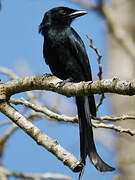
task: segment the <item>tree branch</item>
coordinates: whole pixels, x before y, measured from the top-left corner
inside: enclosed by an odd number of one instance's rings
[[[102,73],[103,75],[102,66],[101,59],[102,57],[100,53],[97,48],[93,45],[93,41],[92,38],[87,35],[85,36],[89,39],[90,45],[90,46],[96,53],[98,57],[98,60],[97,58],[99,69],[99,73],[97,74],[99,78],[99,80],[102,80],[103,78]],[[100,106],[101,104],[102,106],[103,101],[106,97],[105,96],[103,92],[100,98],[100,100],[96,107],[97,112],[98,110]],[[103,2],[102,1],[98,2],[102,5]]]
[[[99,120],[100,122],[109,121],[116,122],[117,121],[128,120],[132,120],[130,119],[135,120],[135,115],[122,115],[120,116],[116,117],[118,116],[114,117],[107,116],[101,117],[94,117],[95,120]]]
[[[36,105],[29,102],[22,98],[18,100],[11,99],[10,102],[11,102],[15,104],[22,104],[26,106],[31,108],[37,112],[41,112],[42,113],[46,116],[51,119],[54,119],[61,122],[61,121],[65,122],[74,123],[78,123],[78,119],[77,116],[73,117],[69,117],[65,115],[60,115],[56,113],[53,112],[45,107],[37,106]],[[115,117],[111,117],[107,116],[103,117],[94,117],[95,120],[99,120],[96,122],[92,121],[92,123],[93,127],[98,128],[104,128],[111,129],[117,132],[122,133],[126,133],[133,136],[134,134],[135,136],[135,131],[133,131],[129,129],[125,129],[119,126],[116,126],[112,124],[106,124],[102,122],[109,120],[107,121],[113,121],[113,122],[115,121],[129,119],[135,119],[135,116],[131,115],[122,115],[124,116]]]
[[[62,87],[58,87],[58,82],[62,81],[54,76],[49,77],[35,76],[30,76],[24,78],[13,80],[6,83],[1,83],[0,86],[0,101],[5,101],[9,99],[11,95],[22,92],[26,91],[35,90],[45,90],[57,92],[57,93],[62,94],[68,97],[73,96],[82,96],[86,95],[87,96],[91,94],[91,93],[95,94],[110,93],[114,93],[124,95],[135,95],[135,80],[127,81],[129,80],[121,80],[117,78],[109,79],[105,79],[100,81],[90,82],[92,81],[87,82],[73,83],[67,83]]]
[[[44,107],[46,106],[42,107],[38,105],[38,106],[32,103],[31,103],[23,98],[18,99],[18,100],[11,98],[10,101],[12,103],[18,105],[16,104],[21,104],[32,109],[37,112],[40,112],[47,116],[48,118],[53,119],[60,121],[68,122],[77,123],[78,123],[78,119],[77,116],[73,117],[69,117],[64,115],[59,115],[59,114],[54,112],[50,110],[46,107]]]
[[[0,85],[0,111],[7,116],[17,125],[22,129],[29,135],[40,145],[41,145],[51,152],[66,165],[73,171],[77,172],[81,170],[82,166],[77,159],[58,144],[58,142],[52,139],[39,130],[38,128],[25,118],[22,115],[6,102],[10,97],[12,95],[22,92],[33,90],[46,90],[53,91],[66,96],[79,96],[88,95],[91,93],[99,93],[107,92],[120,94],[127,95],[135,95],[135,80],[129,81],[121,81],[117,78],[109,79],[93,82],[67,83],[62,87],[58,87],[58,84],[61,80],[53,76],[47,77],[49,76],[31,76],[23,78],[20,79],[16,79],[5,83],[1,82]],[[63,120],[65,118],[55,113],[52,116],[52,112],[47,109],[42,109],[26,101],[22,100],[22,104],[25,104],[30,107],[51,117],[55,117],[55,118]],[[108,128],[113,129],[118,132],[122,132],[127,133],[131,135],[135,135],[135,132],[128,129],[123,129],[119,127],[113,125],[109,125],[101,123],[93,123],[93,127]],[[70,121],[69,117],[65,120]],[[76,121],[76,117],[73,119]]]
[[[130,129],[126,129],[119,127],[121,126],[116,126],[112,124],[108,124],[100,123],[101,124],[96,123],[92,123],[93,127],[98,128],[106,128],[111,129],[117,131],[115,132],[130,134],[128,135],[134,136],[135,135],[135,131],[134,131]]]
[[[28,179],[32,180],[33,178],[33,180],[40,179],[44,180],[47,179],[52,179],[57,180],[55,179],[64,180],[73,180],[68,176],[67,176],[60,174],[44,173],[45,174],[33,173],[22,173],[21,171],[21,173],[9,170],[1,166],[0,167],[0,174],[1,174],[5,177],[10,177],[12,176],[18,178]]]
[[[100,15],[104,16],[106,19],[107,20],[109,29],[114,38],[117,40],[126,51],[133,60],[135,59],[135,54],[134,47],[135,45],[134,40],[130,35],[129,33],[124,30],[124,28],[120,27],[116,24],[115,23],[115,18],[113,21],[113,15],[114,9],[110,10],[110,7],[104,5],[103,1],[100,0],[97,5],[95,4],[93,4],[84,0],[69,0],[71,1],[78,4],[87,9],[92,10],[96,10],[96,12],[100,13]],[[111,11],[111,13],[109,12]]]
[[[15,79],[19,78],[13,71],[9,69],[4,67],[0,67],[0,73],[2,73],[8,75],[11,79]]]
[[[4,149],[6,145],[6,142],[10,135],[16,130],[17,126],[13,124],[7,131],[8,132],[4,132],[6,133],[0,138],[0,159],[2,157]]]
[[[52,139],[48,136],[46,135],[41,131],[34,125],[24,117],[16,110],[10,105],[8,103],[4,102],[2,103],[0,103],[0,111],[8,117],[18,126],[22,129],[30,136],[40,145],[44,147],[49,151],[52,153],[67,166],[73,171],[75,172],[79,172],[82,168],[82,164],[80,164],[80,163],[73,155],[68,152],[63,148],[60,145],[57,141]]]

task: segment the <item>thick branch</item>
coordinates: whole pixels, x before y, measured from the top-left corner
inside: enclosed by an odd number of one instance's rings
[[[60,145],[57,141],[52,139],[48,136],[46,135],[42,132],[40,130],[24,117],[17,111],[11,106],[7,103],[5,102],[0,104],[0,111],[8,117],[18,126],[22,129],[30,136],[40,145],[41,145],[47,149],[47,150],[51,152],[59,159],[64,163],[64,165],[68,166],[72,171],[77,172],[81,170],[82,166],[78,160],[71,154],[68,152],[63,148]]]
[[[0,100],[3,101],[7,100],[10,96],[21,92],[33,90],[44,90],[53,91],[66,96],[78,96],[89,95],[92,93],[96,94],[109,93],[114,93],[124,95],[135,95],[135,80],[127,81],[128,80],[122,81],[117,78],[109,79],[105,79],[100,81],[92,82],[69,83],[66,84],[62,87],[58,87],[58,82],[62,81],[54,76],[48,77],[50,78],[39,76],[29,76],[31,77],[27,77],[10,81],[6,83],[1,83],[0,86]]]

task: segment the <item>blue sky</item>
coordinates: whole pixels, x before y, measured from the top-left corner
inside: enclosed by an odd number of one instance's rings
[[[0,13],[0,66],[6,67],[13,70],[21,76],[32,75],[42,75],[45,73],[50,72],[49,68],[45,65],[42,53],[43,37],[38,32],[38,27],[42,19],[45,12],[51,8],[58,6],[66,6],[77,9],[83,9],[83,8],[74,4],[67,0],[18,0],[13,0],[11,1],[2,1],[2,10]],[[78,175],[72,172],[51,154],[37,144],[21,130],[17,130],[9,140],[7,146],[4,156],[4,163],[6,167],[10,169],[25,172],[45,172],[64,173],[77,180]],[[97,57],[94,51],[89,48],[89,42],[85,35],[87,34],[92,37],[95,45],[99,50],[103,57],[103,63],[104,75],[106,71],[105,60],[105,38],[106,40],[105,24],[104,20],[93,11],[89,11],[88,15],[81,17],[74,21],[72,25],[82,38],[86,46],[87,52],[91,61],[94,80],[98,79],[96,75],[98,72]],[[53,123],[44,119],[35,123],[40,129],[53,138],[58,140],[61,145],[79,158],[79,135],[77,125]],[[88,179],[92,177],[96,180],[100,178],[101,180],[112,179],[115,173],[99,173],[88,161],[87,163],[83,179]],[[96,143],[98,151],[104,160],[115,167],[116,155],[114,151],[110,151],[97,141]],[[76,108],[72,99],[61,98],[59,108],[58,106],[59,111],[71,115],[76,113]],[[103,107],[98,111],[100,116],[112,113],[109,103],[109,98],[104,101]],[[51,98],[52,99],[58,95],[48,92],[47,97],[49,93]],[[0,74],[0,79],[6,80],[4,76]],[[0,112],[1,120],[6,119]],[[72,105],[66,112],[67,105]],[[52,101],[46,100],[49,104]],[[64,104],[65,100],[67,104]],[[62,109],[63,105],[65,108]]]

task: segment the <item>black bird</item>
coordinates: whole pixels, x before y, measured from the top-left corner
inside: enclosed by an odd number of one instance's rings
[[[54,75],[63,80],[63,84],[69,81],[73,82],[88,81],[92,81],[92,76],[89,61],[84,44],[80,37],[77,33],[70,25],[74,19],[88,13],[85,11],[75,10],[70,8],[64,7],[58,7],[52,9],[45,13],[44,17],[40,25],[39,30],[42,34],[44,36],[43,55],[45,59],[46,64],[48,64],[53,74]],[[97,153],[93,138],[93,134],[91,120],[91,115],[96,117],[96,107],[95,102],[94,95],[89,95],[91,96],[76,97],[76,101],[78,113],[79,122],[80,136],[80,148],[81,164],[82,162],[85,166],[87,154],[91,161],[96,168],[100,171],[113,171],[114,169],[103,161]]]

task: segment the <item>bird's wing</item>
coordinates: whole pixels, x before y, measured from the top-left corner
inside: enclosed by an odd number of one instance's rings
[[[92,80],[92,77],[91,70],[88,57],[86,51],[84,44],[80,37],[74,30],[74,29],[71,28],[70,30],[73,31],[69,34],[71,35],[67,38],[69,38],[70,47],[72,51],[72,53],[75,57],[75,58],[78,62],[82,68],[84,73],[85,77],[84,81],[88,81]]]
[[[84,75],[85,78],[84,81],[91,81],[92,79],[92,75],[89,61],[86,51],[84,44],[80,37],[74,30],[75,29],[71,29],[72,32],[71,32],[69,37],[70,47],[72,51],[72,53],[75,57],[75,58],[82,68]],[[96,116],[96,106],[94,96],[92,93],[88,98],[89,99],[89,103],[91,114],[94,116]]]

